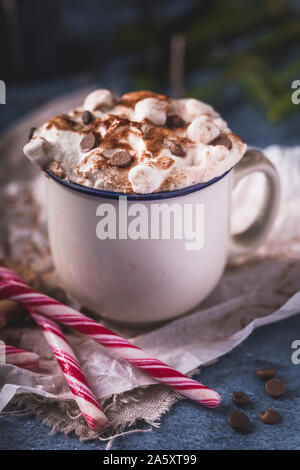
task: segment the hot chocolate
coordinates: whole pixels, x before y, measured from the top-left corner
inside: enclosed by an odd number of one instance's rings
[[[71,181],[86,186],[111,191],[142,194],[179,189],[212,179],[223,174],[234,166],[243,156],[246,150],[246,144],[228,128],[227,124],[210,105],[195,99],[173,99],[164,95],[143,91],[127,93],[119,99],[108,90],[100,89],[89,94],[82,105],[66,114],[55,117],[35,131],[24,148],[25,155],[43,169],[48,169],[60,178],[66,178]]]

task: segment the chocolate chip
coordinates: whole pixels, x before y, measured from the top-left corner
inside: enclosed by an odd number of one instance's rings
[[[285,392],[285,385],[281,380],[274,378],[267,381],[265,387],[266,392],[271,396],[276,398],[282,396]]]
[[[89,111],[84,111],[82,115],[82,120],[85,125],[89,125],[93,120],[93,116],[91,112]]]
[[[232,394],[232,401],[238,406],[245,406],[249,401],[249,397],[246,393],[237,391],[236,393],[235,390]]]
[[[132,159],[131,155],[128,152],[124,151],[118,151],[111,157],[110,161],[112,165],[120,168],[124,168],[130,166]]]
[[[228,136],[224,134],[221,134],[211,142],[210,141],[210,145],[215,145],[213,146],[220,145],[224,146],[230,150],[232,147],[232,143]]]
[[[29,133],[28,137],[28,141],[30,141],[32,138],[36,130],[37,130],[36,127],[31,127]]]
[[[180,145],[173,142],[171,142],[169,146],[169,148],[172,154],[176,156],[183,157],[187,154],[186,153],[182,147]]]
[[[258,412],[258,418],[265,424],[271,425],[276,424],[280,421],[281,417],[281,416],[276,410],[272,409],[266,409],[264,413],[260,412],[259,414]]]
[[[264,380],[268,380],[274,378],[276,374],[276,370],[274,369],[261,369],[256,371],[256,375],[261,379]]]
[[[183,119],[179,116],[174,114],[175,115],[171,115],[167,116],[166,125],[170,128],[174,128],[183,127],[185,123]]]
[[[248,429],[250,422],[248,416],[244,413],[240,411],[235,410],[229,414],[228,419],[229,425],[233,428],[239,431],[244,431]]]
[[[94,148],[96,141],[96,139],[94,135],[92,134],[87,134],[89,135],[84,136],[80,143],[81,151],[85,153],[86,152],[88,152]]]

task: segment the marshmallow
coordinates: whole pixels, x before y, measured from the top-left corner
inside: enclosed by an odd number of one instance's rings
[[[132,186],[134,192],[140,194],[146,194],[151,193],[158,190],[165,178],[166,170],[163,171],[149,165],[145,164],[139,164],[130,169],[128,176],[128,179]]]
[[[194,162],[197,167],[200,165],[203,171],[202,181],[207,181],[219,176],[220,176],[230,169],[239,161],[241,157],[246,151],[247,147],[245,143],[238,138],[232,136],[232,149],[229,150],[228,148],[222,145],[209,145],[199,144],[197,157]]]
[[[191,186],[196,184],[200,181],[201,181],[205,174],[205,168],[200,165],[196,165],[198,166],[193,166],[185,168],[185,178],[186,176],[185,182],[185,186]]]
[[[225,120],[224,120],[220,117],[219,117],[215,119],[214,120],[215,125],[221,129],[222,130],[226,132],[230,132],[230,129],[227,124]]]
[[[48,164],[51,159],[52,147],[51,143],[46,140],[45,138],[41,137],[37,137],[30,140],[24,147],[24,152],[27,157],[33,162],[42,168],[44,168]]]
[[[139,101],[135,106],[135,113],[136,119],[139,123],[145,119],[147,119],[157,126],[163,126],[166,121],[166,107],[165,103],[159,100],[152,98],[147,98]]]
[[[204,114],[209,114],[214,115],[215,113],[213,108],[209,105],[197,99],[191,99],[193,98],[186,100],[185,105],[186,111],[192,120],[193,119]]]
[[[101,108],[102,107],[112,108],[114,105],[115,100],[113,95],[109,90],[103,89],[98,89],[88,95],[85,100],[83,106],[85,110],[91,111],[91,112]]]
[[[202,115],[192,121],[187,130],[188,138],[194,142],[200,142],[206,144],[210,142],[217,137],[220,133],[220,129],[215,125],[213,120],[212,120],[206,115]]]

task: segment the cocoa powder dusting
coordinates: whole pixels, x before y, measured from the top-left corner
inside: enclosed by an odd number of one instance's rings
[[[147,126],[145,133],[146,133],[145,144],[147,151],[151,153],[154,157],[158,155],[164,147],[167,148],[172,141],[179,145],[183,147],[189,143],[189,140],[185,137],[180,137],[177,131],[166,127],[158,127],[160,126],[153,127]]]
[[[80,130],[78,124],[74,121],[73,121],[71,117],[65,114],[61,114],[51,119],[48,123],[46,127],[47,130],[52,129],[50,128],[54,127],[59,130],[68,131],[76,131]]]
[[[102,175],[101,173],[104,189],[111,191],[129,193],[133,193],[132,187],[128,179],[128,174],[129,168],[116,168],[112,166],[108,166],[110,167],[102,169]]]
[[[168,102],[171,100],[168,96],[148,91],[144,90],[140,90],[142,91],[131,92],[124,94],[121,99],[120,102],[121,105],[124,106],[131,108],[134,108],[137,102],[144,99],[149,98],[153,98],[161,101]]]
[[[162,156],[157,159],[155,163],[155,166],[160,169],[169,169],[173,164],[174,166],[174,160],[171,158],[166,156]]]
[[[52,161],[49,167],[50,171],[55,174],[58,178],[62,178],[62,179],[66,177],[66,172],[62,165],[57,161]]]
[[[184,183],[186,179],[186,176],[183,170],[178,170],[176,171],[172,170],[172,175],[167,178],[163,183],[159,189],[159,191],[170,191],[179,186],[184,187]]]

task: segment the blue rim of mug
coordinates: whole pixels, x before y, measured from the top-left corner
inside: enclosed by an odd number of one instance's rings
[[[108,191],[92,188],[75,183],[68,180],[59,178],[48,169],[45,169],[45,173],[56,182],[69,189],[91,196],[110,199],[118,199],[125,196],[129,200],[159,200],[183,196],[206,188],[217,182],[226,176],[232,169],[232,168],[223,174],[206,182],[197,184],[176,190],[146,194],[137,194]]]

